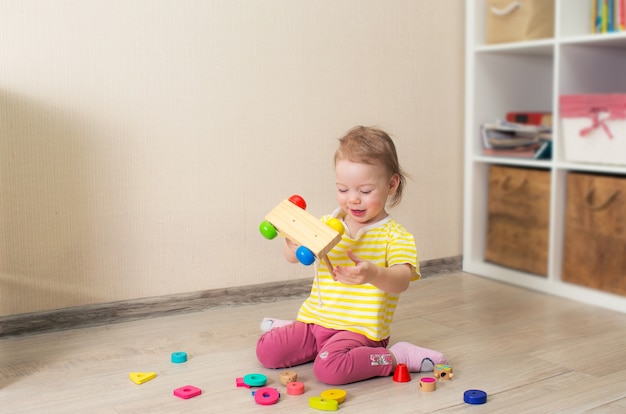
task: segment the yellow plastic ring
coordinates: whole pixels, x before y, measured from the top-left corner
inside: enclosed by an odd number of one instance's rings
[[[323,399],[328,399],[338,401],[336,402],[341,403],[345,400],[347,393],[345,390],[339,389],[331,389],[324,391],[320,394]]]

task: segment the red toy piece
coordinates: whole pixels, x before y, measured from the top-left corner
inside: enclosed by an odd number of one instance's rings
[[[393,381],[398,382],[407,382],[411,381],[411,376],[406,365],[407,364],[398,364],[396,367],[393,377]]]
[[[173,391],[174,395],[183,399],[189,399],[199,395],[203,392],[199,388],[189,385],[186,386],[178,388]]]
[[[280,397],[279,391],[274,388],[264,387],[265,388],[260,388],[254,392],[254,398],[256,403],[262,405],[272,405],[277,403]]]

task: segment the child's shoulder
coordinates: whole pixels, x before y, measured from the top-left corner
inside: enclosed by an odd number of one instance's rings
[[[388,240],[413,238],[412,234],[401,224],[389,216],[388,217],[376,223],[374,223],[362,229],[360,233],[361,237],[365,239],[377,238],[378,239],[383,238]]]
[[[389,217],[389,219],[381,224],[380,229],[392,234],[404,235],[413,236],[402,224],[398,222],[393,218]]]

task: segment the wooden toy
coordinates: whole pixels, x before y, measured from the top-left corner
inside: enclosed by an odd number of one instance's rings
[[[183,352],[175,352],[171,354],[171,362],[174,363],[183,363],[187,361],[187,353]]]
[[[254,392],[254,398],[256,403],[262,405],[269,405],[276,404],[280,397],[278,390],[274,388],[264,387],[265,388],[260,388]]]
[[[424,377],[420,379],[420,381],[419,386],[421,391],[427,392],[431,392],[436,390],[436,379],[432,377]]]
[[[337,401],[339,405],[340,404],[345,400],[347,393],[345,390],[341,389],[331,389],[324,391],[319,395],[324,399],[328,399]]]
[[[137,384],[142,384],[150,380],[154,379],[157,375],[155,372],[130,372],[129,374],[129,378],[134,382]]]
[[[434,374],[435,378],[443,380],[448,380],[454,378],[453,369],[451,366],[443,364],[436,364],[434,368]]]
[[[464,392],[464,401],[465,403],[474,405],[483,404],[487,402],[487,395],[484,391],[480,390],[468,390]]]
[[[333,268],[327,254],[341,239],[343,231],[343,224],[337,219],[330,219],[326,225],[305,210],[306,204],[300,196],[294,195],[287,200],[284,200],[266,215],[259,228],[263,236],[271,240],[279,233],[300,245],[296,252],[296,256],[301,263],[308,266],[314,262],[316,257],[321,260],[328,266],[329,270]]]
[[[304,384],[301,382],[294,381],[287,384],[287,393],[290,395],[302,395],[304,392]]]
[[[312,408],[325,411],[334,411],[338,409],[338,404],[339,404],[336,400],[328,399],[323,398],[319,396],[314,397],[309,397],[309,406]]]
[[[199,395],[203,392],[198,388],[190,385],[186,385],[188,386],[181,387],[174,390],[173,393],[176,396],[183,399],[189,399]]]
[[[296,372],[292,371],[282,371],[280,375],[280,380],[283,385],[287,385],[289,383],[297,381],[298,376]]]

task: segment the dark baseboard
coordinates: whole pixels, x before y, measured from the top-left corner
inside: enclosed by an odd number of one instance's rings
[[[303,297],[309,293],[311,286],[310,278],[289,281],[275,282],[262,284],[156,297],[74,307],[56,310],[15,315],[0,318],[0,337],[81,328],[169,315],[201,311],[211,308],[225,306],[233,306],[267,302]],[[420,266],[423,278],[460,271],[462,264],[461,256],[423,261]]]

